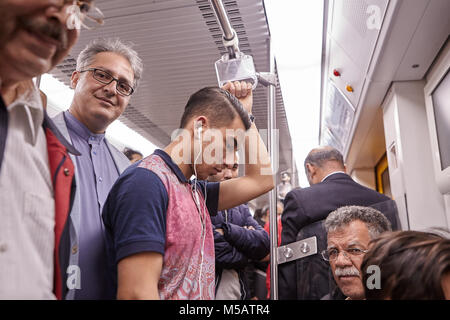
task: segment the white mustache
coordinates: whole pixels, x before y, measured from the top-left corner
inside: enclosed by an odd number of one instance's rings
[[[335,270],[335,275],[339,277],[342,276],[359,276],[360,274],[358,270],[354,267],[338,268],[338,266]]]

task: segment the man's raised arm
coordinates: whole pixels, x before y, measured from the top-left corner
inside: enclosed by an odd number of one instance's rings
[[[273,189],[274,184],[270,158],[265,145],[261,138],[257,129],[253,122],[250,128],[246,133],[245,138],[245,176],[221,182],[220,186],[218,210],[228,209],[249,201]],[[238,98],[248,113],[252,115],[252,108],[253,100],[251,83],[237,82],[232,83],[228,82],[223,88]]]

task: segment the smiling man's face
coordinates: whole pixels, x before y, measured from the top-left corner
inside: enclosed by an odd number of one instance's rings
[[[369,231],[365,223],[359,220],[356,220],[343,227],[328,233],[328,245],[327,250],[338,250],[339,254],[335,260],[330,260],[330,264],[333,274],[335,280],[344,295],[354,300],[360,299],[364,299],[364,290],[362,282],[361,266],[364,255],[352,255],[346,252],[341,252],[345,250],[349,251],[361,249],[367,251],[370,240]]]
[[[93,133],[103,133],[109,125],[123,113],[130,100],[130,96],[125,96],[118,93],[116,88],[117,82],[113,81],[109,84],[104,84],[93,78],[93,71],[79,72],[84,70],[96,68],[105,71],[115,78],[121,81],[125,81],[132,86],[134,82],[134,74],[130,63],[126,58],[119,54],[111,52],[102,52],[95,55],[91,64],[82,70],[76,71],[72,74],[71,86],[75,89],[74,98],[70,110],[71,113],[80,121]]]

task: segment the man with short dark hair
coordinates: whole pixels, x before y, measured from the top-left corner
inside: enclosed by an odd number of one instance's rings
[[[326,248],[326,234],[321,221],[325,219],[329,213],[340,207],[350,205],[371,206],[390,201],[388,197],[357,183],[347,174],[342,155],[337,149],[328,146],[312,149],[305,160],[305,169],[308,180],[311,186],[303,189],[297,188],[288,193],[284,202],[285,208],[282,217],[282,245],[286,245],[315,235],[318,239],[318,252]],[[317,254],[298,260],[285,263],[279,266],[279,293],[280,299],[320,299],[330,291],[335,284],[329,280],[329,267]],[[395,230],[398,226],[396,208],[393,215],[388,216]],[[381,211],[386,215],[390,212]]]
[[[214,299],[215,258],[213,232],[210,217],[219,211],[235,207],[271,190],[273,186],[273,179],[269,157],[251,117],[252,103],[251,83],[236,82],[225,85],[223,89],[212,87],[202,89],[193,94],[186,105],[180,130],[171,143],[163,150],[157,150],[151,155],[127,169],[112,188],[104,207],[103,218],[106,226],[113,287],[111,291],[112,296],[121,299]],[[234,165],[234,154],[242,144],[240,136],[245,133],[245,176],[217,183],[201,181]],[[199,180],[189,180],[193,174]],[[251,154],[259,149],[259,155]],[[252,163],[249,158],[257,161]]]
[[[333,276],[340,290],[345,296],[347,300],[360,300],[365,299],[363,277],[363,273],[368,270],[361,270],[361,265],[364,255],[369,248],[369,242],[377,237],[384,232],[391,231],[391,224],[383,214],[377,210],[369,207],[355,206],[346,206],[338,209],[332,212],[325,221],[325,227],[327,234],[327,248],[321,252],[323,259],[329,262]],[[331,293],[322,299],[328,300],[337,299]]]

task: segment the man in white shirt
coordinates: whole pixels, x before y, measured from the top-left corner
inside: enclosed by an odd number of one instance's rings
[[[46,115],[42,98],[32,79],[50,70],[65,57],[78,38],[80,32],[67,23],[69,18],[82,19],[87,12],[85,6],[77,18],[70,14],[69,6],[74,6],[74,1],[38,0],[4,0],[0,5],[2,20],[0,30],[0,211],[0,299],[48,299],[61,298],[63,275],[60,270],[64,252],[60,246],[61,238],[67,225],[67,217],[71,199],[71,186],[73,186],[73,164],[68,156],[68,152],[76,154],[76,150],[62,138]],[[82,1],[88,6],[92,5],[92,1]]]

